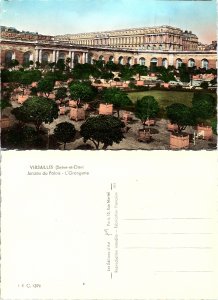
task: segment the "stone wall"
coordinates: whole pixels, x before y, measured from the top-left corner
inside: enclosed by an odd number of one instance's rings
[[[163,65],[163,59],[165,62],[166,66],[171,65],[177,66],[177,60],[182,60],[180,61],[187,64],[190,59],[194,59],[196,67],[202,67],[202,61],[203,59],[208,61],[208,68],[216,68],[216,51],[147,51],[143,50],[139,52],[133,50],[100,48],[96,47],[82,47],[84,48],[59,43],[58,46],[51,42],[50,44],[43,44],[23,42],[6,41],[2,40],[1,63],[4,67],[6,52],[9,51],[13,52],[13,59],[17,59],[21,65],[24,60],[24,53],[29,52],[32,56],[33,62],[40,61],[39,56],[42,62],[43,55],[47,53],[48,62],[57,62],[58,58],[64,58],[71,57],[72,61],[71,68],[75,60],[80,63],[84,63],[101,59],[105,61],[105,63],[111,60],[115,63],[129,64],[143,64],[149,67],[152,59],[157,62],[157,66]]]

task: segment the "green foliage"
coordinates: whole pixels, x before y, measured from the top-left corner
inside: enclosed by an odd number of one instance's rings
[[[48,78],[48,77],[44,79],[41,79],[38,83],[37,91],[38,89],[38,91],[46,94],[47,96],[48,97],[50,93],[51,93],[54,87],[54,80],[52,78]]]
[[[148,73],[148,68],[146,66],[137,64],[132,66],[133,72],[136,76],[137,73],[139,77],[139,81],[141,76],[146,76]]]
[[[81,126],[81,135],[86,143],[88,141],[86,140],[91,140],[94,144],[97,150],[99,148],[99,144],[103,142],[103,149],[106,149],[109,145],[112,146],[114,142],[119,143],[124,137],[122,132],[122,128],[126,126],[125,125],[120,119],[113,116],[107,115],[100,115],[93,117],[89,117]]]
[[[173,72],[170,72],[169,69],[167,69],[163,67],[159,72],[160,72],[160,76],[159,74],[158,79],[162,80],[166,83],[168,83],[170,81],[176,81],[175,77],[174,76]]]
[[[190,75],[186,64],[182,63],[181,66],[180,68],[179,66],[179,70],[180,80],[182,82],[189,82],[190,80]]]
[[[32,82],[39,81],[41,77],[41,72],[38,70],[30,70],[24,71],[18,70],[20,71],[12,70],[14,71],[3,70],[2,73],[2,82],[16,82],[25,85],[31,84]]]
[[[132,104],[132,102],[129,98],[127,94],[119,89],[115,88],[109,88],[104,91],[102,97],[103,102],[113,104],[115,109],[117,109],[118,115],[119,118],[119,110],[125,107],[133,105]]]
[[[102,79],[109,80],[114,78],[114,74],[112,72],[102,71],[101,76],[100,76]]]
[[[64,71],[59,70],[51,71],[50,70],[46,72],[44,76],[44,79],[48,80],[47,79],[55,82],[56,81],[64,81],[68,79],[68,75],[63,72]]]
[[[201,81],[200,87],[202,87],[204,89],[208,89],[209,84],[208,83],[207,81],[203,81],[202,83]]]
[[[183,104],[179,103],[174,103],[169,106],[166,107],[167,116],[171,122],[171,123],[179,125],[178,126],[178,131],[180,132],[186,128],[186,126],[190,125],[194,125],[193,117],[192,113],[191,108]]]
[[[84,83],[80,82],[73,82],[70,86],[70,92],[72,99],[77,100],[81,99],[80,100],[88,102],[92,100],[95,96],[95,89],[89,84]]]
[[[3,144],[7,144],[5,145],[10,148],[27,149],[33,148],[36,144],[37,141],[39,137],[35,129],[29,126],[23,126],[23,127],[18,125],[11,128],[4,134],[3,139]]]
[[[76,132],[75,126],[72,124],[68,122],[63,122],[58,124],[57,124],[54,130],[54,135],[58,141],[63,142],[64,144],[64,150],[66,147],[66,143],[67,143],[73,140],[75,136]]]
[[[95,78],[100,78],[101,76],[101,72],[96,66],[89,64],[85,63],[87,64],[77,64],[75,65],[73,70],[72,71],[72,75],[74,79],[83,80],[88,80],[90,76],[93,76]]]
[[[120,70],[120,65],[116,64],[113,62],[112,61],[108,61],[105,65],[105,69],[109,71],[114,71],[115,72]]]
[[[43,122],[45,123],[49,123],[53,122],[54,119],[58,118],[58,111],[59,111],[56,103],[52,100],[41,97],[37,97],[35,96],[25,101],[23,105],[12,110],[12,112],[19,121],[26,123],[30,122],[31,123],[35,124],[37,131],[39,131],[40,126]]]
[[[151,118],[155,118],[159,111],[159,105],[155,98],[152,96],[145,96],[141,99],[139,99],[136,101],[135,108],[135,115],[143,122]]]
[[[56,100],[58,100],[63,99],[67,97],[67,93],[66,95],[67,91],[67,88],[65,87],[60,87],[62,88],[58,88],[56,91],[56,97],[55,95]]]
[[[213,133],[217,135],[217,117],[216,117],[211,120],[211,124],[213,132]]]
[[[134,82],[130,82],[128,85],[129,88],[131,89],[135,89],[136,87],[135,83]]]
[[[7,63],[7,67],[11,68],[15,67],[19,65],[19,61],[15,59],[13,59]]]
[[[204,93],[199,93],[201,92],[197,93],[194,93],[192,101],[192,109],[193,115],[196,121],[198,122],[202,122],[216,115],[216,108],[217,102],[215,98],[210,94]]]
[[[4,68],[1,72],[1,82],[4,83],[10,82],[10,74],[11,72],[9,70],[5,69]]]
[[[8,98],[4,98],[0,100],[0,106],[1,110],[5,109],[7,107],[11,107],[12,106]]]
[[[32,96],[36,96],[38,91],[37,87],[32,87],[31,90],[31,94]]]
[[[213,85],[217,84],[217,77],[216,77],[209,82]]]
[[[57,64],[56,62],[56,66],[59,70],[64,71],[64,70],[66,66],[65,67],[65,63],[64,59],[58,59]]]
[[[131,68],[128,66],[124,66],[120,73],[119,72],[119,76],[120,76],[122,80],[126,81],[131,79],[135,73],[133,68]]]

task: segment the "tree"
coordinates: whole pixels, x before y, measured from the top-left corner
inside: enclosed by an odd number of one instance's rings
[[[203,81],[202,83],[201,81],[200,87],[204,89],[208,89],[209,84],[208,83],[207,81]]]
[[[120,70],[120,66],[117,64],[116,64],[112,61],[108,61],[105,65],[105,69],[109,71],[114,71],[115,72]]]
[[[34,147],[34,146],[36,142],[39,137],[35,129],[29,126],[22,126],[16,125],[11,128],[6,132],[4,137],[3,138],[3,143],[6,143],[6,147],[13,148],[11,149],[16,148],[28,149]]]
[[[89,102],[90,101],[94,98],[95,94],[95,91],[92,86],[86,83],[76,82],[75,82],[70,85],[70,93],[72,98],[76,100],[80,100]]]
[[[145,124],[144,124],[146,120],[151,118],[155,118],[159,110],[159,105],[158,103],[153,96],[145,96],[141,99],[139,99],[136,101],[135,108],[135,114],[142,122],[145,127]]]
[[[32,80],[31,73],[29,72],[22,72],[21,77],[19,79],[19,83],[22,85],[23,89],[23,93],[24,95],[24,91],[26,87],[26,86],[30,85],[33,81]]]
[[[194,125],[193,117],[191,109],[187,106],[183,104],[179,103],[174,103],[169,106],[166,107],[167,116],[171,122],[171,123],[179,125],[178,126],[178,133],[181,134],[182,130],[186,130],[184,129],[189,125]]]
[[[115,109],[117,110],[118,117],[119,119],[119,113],[122,108],[132,105],[132,101],[131,101],[126,93],[116,88],[109,88],[104,91],[103,94],[102,99],[103,97],[103,102],[113,104]]]
[[[176,81],[175,77],[174,76],[173,72],[168,69],[167,69],[164,67],[161,68],[159,67],[160,76],[159,74],[158,79],[162,80],[166,83],[168,83],[170,81]]]
[[[40,80],[38,84],[38,88],[37,86],[38,91],[44,93],[48,99],[50,93],[51,93],[54,87],[54,80],[49,78],[45,78],[45,79]]]
[[[132,66],[134,74],[138,74],[139,81],[141,78],[141,76],[146,76],[148,73],[148,68],[146,66],[137,64],[135,65],[133,65],[133,68]]]
[[[12,112],[18,120],[24,123],[29,123],[27,122],[33,123],[36,127],[37,132],[39,132],[40,127],[43,122],[45,123],[49,123],[53,122],[54,119],[58,118],[58,113],[59,111],[56,103],[52,100],[46,98],[33,96],[24,102],[25,103],[21,106],[13,109]]]
[[[126,81],[131,79],[133,77],[134,73],[134,72],[133,68],[131,68],[127,65],[128,66],[124,66],[124,67],[119,74],[119,76],[120,76],[122,80]]]
[[[177,69],[179,69],[180,79],[181,82],[189,82],[190,80],[190,75],[187,69],[187,65],[183,63],[182,63],[180,67]]]
[[[5,95],[3,99],[3,96],[0,101],[0,109],[2,110],[6,108],[6,107],[10,107],[13,105],[11,105],[9,97],[5,97]]]
[[[204,93],[194,93],[192,100],[192,112],[195,119],[197,123],[199,122],[203,122],[208,119],[215,116],[216,114],[216,108],[217,102],[215,98],[213,95]]]
[[[13,59],[7,63],[7,67],[12,68],[13,68],[19,65],[19,61],[15,59]]]
[[[73,70],[72,71],[72,75],[74,79],[83,80],[88,80],[91,75],[95,78],[99,78],[101,74],[101,72],[94,66],[90,64],[84,63],[86,64],[77,64],[75,65]]]
[[[67,94],[67,88],[65,87],[60,87],[62,88],[58,88],[56,92],[55,98],[57,99],[55,100],[62,100],[66,98],[67,96],[66,92]]]
[[[63,122],[58,124],[57,124],[54,130],[54,135],[58,141],[63,142],[64,144],[64,149],[66,149],[66,143],[67,143],[73,140],[75,136],[76,132],[75,126],[72,124],[68,122]]]
[[[57,64],[56,62],[56,66],[60,71],[64,71],[65,67],[66,67],[65,64],[65,63],[64,59],[58,59]]]
[[[93,142],[97,150],[99,147],[100,143],[104,143],[102,149],[106,149],[108,146],[112,146],[114,142],[119,143],[124,137],[122,132],[122,128],[124,128],[125,124],[118,118],[113,116],[107,115],[99,115],[94,117],[90,117],[81,125],[81,129],[80,133],[83,138],[85,143],[89,140]]]

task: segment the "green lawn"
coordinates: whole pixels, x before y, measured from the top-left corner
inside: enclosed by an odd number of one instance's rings
[[[141,98],[144,96],[152,95],[158,102],[160,107],[164,108],[169,105],[176,102],[178,103],[182,103],[188,106],[191,106],[192,96],[193,98],[193,92],[188,92],[168,91],[162,91],[150,90],[152,91],[134,92],[128,93],[128,95],[133,102],[136,102],[136,100]]]

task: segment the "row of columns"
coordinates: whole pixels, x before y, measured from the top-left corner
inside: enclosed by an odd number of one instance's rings
[[[47,49],[36,49],[35,52],[35,62],[38,61],[39,61],[40,64],[42,61],[42,57],[43,51],[47,52],[47,50]],[[53,51],[52,49],[52,62],[57,62],[59,58],[60,50],[58,50],[54,49]],[[79,55],[80,61],[78,62],[83,63],[88,63],[88,52],[82,52],[82,61],[81,59],[81,55]],[[75,67],[74,66],[75,52],[70,50],[68,54],[68,56],[71,60],[71,68]],[[48,49],[48,51],[50,51],[50,49]]]
[[[182,36],[178,35],[166,34],[148,34],[150,35],[138,36],[120,37],[100,38],[95,38],[91,40],[89,39],[75,40],[75,43],[79,44],[90,45],[128,45],[132,46],[145,44],[152,43],[169,43],[180,44],[180,46],[183,42],[183,40]]]

